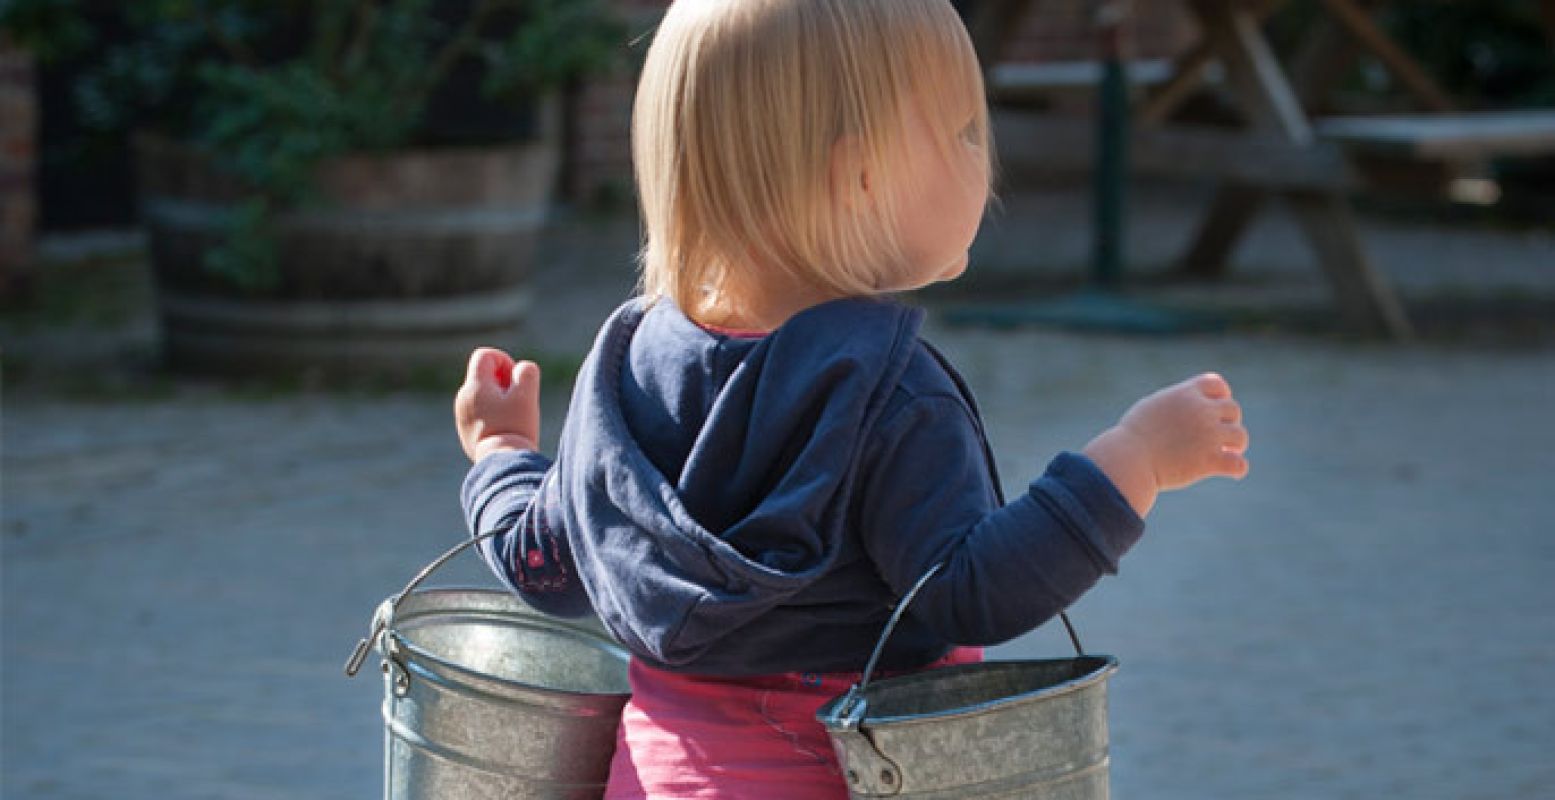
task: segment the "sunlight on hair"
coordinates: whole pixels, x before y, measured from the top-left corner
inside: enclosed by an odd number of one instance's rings
[[[890,191],[864,191],[845,169],[837,180],[837,159],[850,152],[861,170],[883,182],[906,180],[899,145],[906,113],[914,102],[930,122],[942,158],[972,144],[982,151],[984,192],[992,175],[987,109],[979,66],[966,30],[947,0],[678,0],[669,8],[649,50],[635,100],[631,145],[645,234],[640,260],[644,295],[669,298],[693,314],[719,292],[759,283],[757,270],[781,270],[787,278],[835,295],[867,295],[889,285],[904,261],[894,233]]]

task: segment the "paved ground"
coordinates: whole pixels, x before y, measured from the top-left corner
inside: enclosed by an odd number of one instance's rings
[[[1254,474],[1242,484],[1213,483],[1163,499],[1146,540],[1073,614],[1087,644],[1124,662],[1111,684],[1115,795],[1121,798],[1555,798],[1555,498],[1555,343],[1481,319],[1410,345],[1365,344],[1284,329],[1148,339],[1029,330],[934,329],[981,395],[1008,483],[1017,485],[1057,449],[1077,446],[1142,392],[1206,367],[1221,370],[1238,388],[1254,437]],[[455,497],[463,469],[443,393],[252,393],[135,376],[148,329],[135,317],[125,326],[67,334],[38,329],[7,341],[7,367],[27,361],[30,378],[8,384],[3,417],[3,627],[0,631],[0,794],[7,798],[363,798],[381,791],[377,675],[345,680],[339,666],[377,603],[462,533]],[[1467,292],[1466,307],[1484,298],[1555,298],[1555,244],[1548,235],[1471,232],[1372,222],[1379,258],[1417,299]],[[581,348],[601,313],[627,291],[617,248],[631,233],[615,225],[557,245],[533,348],[561,354]],[[1311,271],[1282,223],[1261,227],[1244,253],[1245,273],[1227,288],[1182,296],[1208,303],[1322,302]],[[1079,256],[1073,202],[1012,197],[1011,220],[979,244],[989,271],[1015,268],[1025,252],[1044,252],[1057,275]],[[1144,198],[1154,211],[1136,231],[1142,261],[1173,247],[1185,227],[1170,198]],[[1002,656],[1062,654],[1063,639],[1044,629],[999,650]],[[472,559],[452,566],[444,582],[488,582]],[[548,437],[556,435],[565,387],[550,386]]]

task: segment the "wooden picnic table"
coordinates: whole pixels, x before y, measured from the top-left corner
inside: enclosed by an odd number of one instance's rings
[[[1422,158],[1474,159],[1555,152],[1555,112],[1463,115],[1422,67],[1377,26],[1365,0],[1319,0],[1326,14],[1289,65],[1277,58],[1262,28],[1266,18],[1293,0],[1181,0],[1202,31],[1201,40],[1178,58],[1137,104],[1129,157],[1137,170],[1218,176],[1223,181],[1183,261],[1185,272],[1211,277],[1223,275],[1230,252],[1271,197],[1280,197],[1298,221],[1333,289],[1340,313],[1349,326],[1362,332],[1408,338],[1412,327],[1395,292],[1369,259],[1347,194],[1366,183],[1352,156],[1355,151],[1406,153]],[[1345,48],[1355,44],[1372,53],[1423,108],[1438,116],[1315,120],[1308,109],[1339,77]],[[1064,162],[1087,163],[1095,153],[1087,121],[1044,115],[1001,115],[998,133],[1002,159],[1013,166],[1059,167]],[[1215,68],[1245,126],[1238,130],[1175,125],[1169,118]],[[971,29],[986,63],[994,65],[1019,20],[1039,4],[1037,0],[982,0]],[[1541,0],[1547,19],[1555,27],[1555,0]]]

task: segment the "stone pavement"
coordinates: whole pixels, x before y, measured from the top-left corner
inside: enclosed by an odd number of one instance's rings
[[[1078,446],[1143,392],[1203,369],[1221,370],[1239,391],[1253,435],[1253,473],[1244,483],[1214,482],[1162,499],[1145,540],[1072,614],[1087,646],[1123,661],[1111,684],[1114,793],[1119,798],[1555,798],[1555,463],[1555,345],[1434,339],[1412,345],[1366,344],[1285,331],[1147,338],[1031,330],[935,329],[930,333],[964,369],[984,405],[1007,484],[1017,488],[1058,449]],[[465,466],[450,427],[449,392],[247,394],[192,382],[125,398],[24,382],[7,386],[3,411],[0,690],[0,796],[7,798],[365,798],[382,791],[378,675],[344,679],[340,666],[378,603],[463,533],[455,495]],[[600,316],[629,290],[618,249],[631,232],[618,229],[557,246],[534,327],[547,335],[529,347],[555,354],[581,349]],[[1470,251],[1454,273],[1453,248],[1465,239],[1522,261],[1482,265],[1526,293],[1555,288],[1555,246],[1545,237],[1373,224],[1398,275],[1436,271],[1435,288],[1469,284],[1477,267]],[[1259,231],[1247,253],[1259,267],[1224,291],[1255,296],[1296,278],[1278,228]],[[998,649],[996,656],[1062,655],[1063,636],[1046,628]],[[124,343],[92,343],[79,370],[145,343],[144,319]],[[1019,245],[995,229],[980,246],[986,262],[1010,264]],[[438,582],[491,584],[473,557],[454,562]],[[554,440],[566,397],[556,380],[547,388],[547,439]],[[1056,222],[1051,246],[1061,249],[1070,228]],[[8,341],[7,359],[40,338]],[[616,254],[593,261],[584,239]]]

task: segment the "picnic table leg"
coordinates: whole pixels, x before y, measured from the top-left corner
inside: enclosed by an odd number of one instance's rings
[[[1180,274],[1198,279],[1216,279],[1224,277],[1229,271],[1230,257],[1236,245],[1258,214],[1263,211],[1270,196],[1269,192],[1247,184],[1223,184],[1218,190],[1202,223],[1180,263]],[[1336,23],[1326,16],[1315,21],[1313,30],[1307,32],[1301,49],[1293,60],[1291,83],[1302,100],[1308,107],[1341,77],[1342,72],[1354,63],[1354,51]],[[1209,41],[1193,52],[1205,52],[1207,60],[1215,52]],[[1266,17],[1279,4],[1266,4],[1259,16]]]
[[[1351,40],[1330,16],[1324,15],[1317,18],[1303,36],[1303,42],[1291,59],[1289,70],[1292,82],[1305,108],[1311,113],[1322,114],[1333,88],[1356,63],[1358,53]]]
[[[1321,0],[1331,17],[1362,45],[1380,59],[1393,75],[1431,112],[1449,113],[1455,110],[1456,105],[1428,74],[1422,66],[1387,35],[1367,13],[1352,0]]]
[[[1219,186],[1209,209],[1184,256],[1180,260],[1179,273],[1198,279],[1222,279],[1229,270],[1230,256],[1252,222],[1264,207],[1268,196],[1266,191],[1247,184],[1227,183]],[[1208,65],[1217,59],[1220,48],[1216,37],[1206,36],[1205,40],[1176,60],[1173,79],[1147,99],[1140,112],[1141,126],[1162,125],[1167,118],[1201,81]],[[1283,0],[1265,0],[1252,12],[1260,23],[1283,5]]]
[[[1279,134],[1298,146],[1315,142],[1314,132],[1298,97],[1262,32],[1260,14],[1232,0],[1190,0],[1189,5],[1221,60],[1240,109],[1254,130]],[[1345,323],[1367,332],[1380,332],[1406,339],[1411,332],[1397,297],[1368,260],[1350,205],[1338,190],[1282,192],[1313,245],[1319,261],[1332,286]],[[1214,265],[1215,257],[1227,254],[1254,216],[1258,202],[1234,196],[1238,187],[1228,186],[1220,195],[1193,248],[1202,261],[1189,263]]]
[[[1243,184],[1225,183],[1218,188],[1209,208],[1186,253],[1180,260],[1180,273],[1194,278],[1211,279],[1223,278],[1229,271],[1230,256],[1252,222],[1264,207],[1268,194],[1266,190]]]
[[[1381,335],[1400,340],[1412,338],[1413,330],[1402,305],[1390,286],[1365,255],[1363,241],[1348,200],[1336,193],[1291,191],[1283,196],[1312,245],[1318,260],[1334,288],[1341,316],[1349,328],[1366,335]]]
[[[1239,102],[1239,109],[1251,127],[1262,130],[1272,130],[1300,143],[1311,140],[1311,132],[1294,94],[1280,76],[1280,67],[1259,32],[1264,14],[1242,8],[1231,9],[1224,0],[1194,0],[1188,4],[1199,21],[1207,42],[1226,69],[1228,81]],[[1264,205],[1267,192],[1254,186],[1227,183],[1218,190],[1209,210],[1181,264],[1182,273],[1199,277],[1221,277],[1227,272],[1230,255]]]

